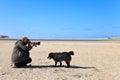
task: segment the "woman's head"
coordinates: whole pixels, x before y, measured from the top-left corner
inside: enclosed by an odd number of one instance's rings
[[[23,42],[27,44],[28,43],[30,43],[30,41],[27,37],[23,37],[22,40]]]

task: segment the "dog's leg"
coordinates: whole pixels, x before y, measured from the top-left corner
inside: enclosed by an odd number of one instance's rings
[[[65,61],[67,65],[67,67],[70,67],[70,61]]]
[[[62,66],[62,62],[60,62],[60,66]]]
[[[57,65],[57,61],[55,61],[55,68]]]

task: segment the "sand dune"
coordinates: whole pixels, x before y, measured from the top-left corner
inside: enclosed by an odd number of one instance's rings
[[[85,41],[41,41],[41,45],[37,47],[35,47],[30,51],[31,53],[30,57],[31,56],[33,60],[31,64],[32,65],[31,67],[23,68],[11,68],[10,65],[11,64],[10,60],[12,51],[15,41],[13,40],[0,40],[0,80],[119,80],[120,78],[120,42],[112,41],[111,42],[107,41],[101,41],[97,42],[95,41],[89,42]],[[66,65],[63,61],[63,65],[65,66],[59,67],[53,67],[55,61],[47,59],[48,54],[51,52],[59,52],[64,51],[68,51],[72,50],[76,53],[74,54],[76,55],[72,56],[71,66],[72,65],[70,68],[65,68]]]

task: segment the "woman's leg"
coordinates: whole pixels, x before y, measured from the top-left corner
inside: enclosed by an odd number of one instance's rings
[[[16,67],[22,67],[27,66],[28,63],[32,62],[32,59],[30,58],[28,59],[27,59],[24,61],[17,63],[15,63]]]

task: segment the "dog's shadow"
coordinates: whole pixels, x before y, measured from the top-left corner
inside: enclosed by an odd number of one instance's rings
[[[63,66],[65,65],[61,66],[56,66],[56,67],[53,65],[31,65],[33,66],[21,67],[24,68],[62,68],[60,67],[64,68],[68,68],[81,69],[88,69],[97,68],[95,67],[88,67],[76,66],[72,65],[69,67]]]

